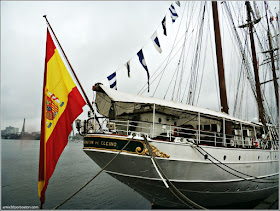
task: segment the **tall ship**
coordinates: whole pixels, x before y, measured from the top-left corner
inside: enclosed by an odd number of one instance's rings
[[[235,105],[229,105],[225,74],[224,68],[223,55],[226,47],[222,47],[221,32],[219,23],[217,2],[198,2],[201,12],[198,20],[197,40],[192,42],[197,45],[193,48],[194,56],[189,69],[184,69],[182,65],[188,61],[185,57],[187,48],[181,47],[181,55],[173,78],[162,82],[173,94],[170,100],[136,94],[121,92],[97,82],[93,87],[95,95],[95,113],[90,112],[87,120],[76,120],[76,127],[84,137],[84,144],[83,151],[96,163],[102,168],[106,166],[105,172],[133,189],[155,205],[170,208],[212,208],[241,206],[264,199],[279,189],[279,131],[278,113],[279,109],[278,88],[278,75],[279,61],[276,56],[278,52],[277,41],[279,35],[272,36],[273,27],[277,27],[270,22],[267,12],[266,3],[259,4],[247,2],[241,2],[245,12],[244,24],[236,25],[231,11],[235,8],[229,2],[218,2],[227,16],[230,30],[233,34],[232,41],[236,44],[241,60],[240,76],[237,87]],[[203,81],[198,71],[209,68],[205,65],[198,67],[204,61],[199,56],[208,50],[202,48],[203,30],[211,25],[205,14],[213,15],[214,34],[216,59],[220,110],[218,111],[197,106],[197,101],[201,86],[198,82]],[[251,90],[254,102],[247,102],[248,109],[244,112],[249,112],[256,104],[258,116],[256,121],[244,120],[238,111],[244,109],[240,104],[245,102],[243,94],[245,90]],[[257,34],[257,23],[266,28],[266,44],[261,47],[256,47],[255,43],[261,41]],[[182,81],[184,71],[190,71],[186,101],[180,100],[185,90],[178,85]],[[266,65],[272,79],[265,81],[260,81],[259,70]],[[272,89],[269,93],[273,100],[274,105],[270,106],[265,97],[266,92],[264,88],[270,82]],[[215,86],[215,81],[210,80],[206,82]],[[263,64],[256,56],[261,54]],[[266,12],[264,16],[260,16],[260,11]],[[172,85],[170,81],[177,81]],[[149,89],[148,82],[145,89]],[[193,5],[192,1],[187,6]],[[241,37],[240,31],[244,32]]]

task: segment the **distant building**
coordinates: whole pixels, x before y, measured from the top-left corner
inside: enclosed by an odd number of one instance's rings
[[[8,127],[7,126],[5,130],[1,130],[1,134],[4,135],[18,134],[19,132],[19,128],[15,128],[11,126]]]

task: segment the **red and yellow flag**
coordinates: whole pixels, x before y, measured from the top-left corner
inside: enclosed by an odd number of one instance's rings
[[[45,192],[47,188],[48,182],[54,171],[57,162],[68,141],[68,137],[72,129],[71,124],[82,112],[82,107],[86,104],[64,64],[56,48],[48,30],[47,32],[46,53],[43,92],[41,127],[40,149],[39,168],[38,192],[41,202],[41,206],[45,201]]]

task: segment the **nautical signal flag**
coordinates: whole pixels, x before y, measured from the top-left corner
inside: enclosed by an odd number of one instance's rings
[[[41,208],[45,201],[45,193],[50,179],[55,169],[56,164],[68,141],[68,137],[72,129],[71,123],[83,112],[82,107],[86,104],[64,64],[48,30],[47,31],[46,52],[45,63],[45,67],[43,87],[42,113],[41,120],[41,129],[40,148],[39,167],[38,192],[41,202]]]
[[[166,25],[166,15],[162,21],[163,32],[165,36],[167,36]]]
[[[117,85],[116,76],[116,72],[113,73],[107,77],[108,80],[110,84],[110,88],[117,90]]]
[[[128,73],[128,77],[130,78],[130,61],[128,61],[125,65],[127,69]]]
[[[152,36],[151,38],[156,49],[160,54],[162,51],[159,41],[157,34],[157,32],[155,32]]]
[[[171,14],[172,22],[174,23],[178,17],[178,15],[176,11],[174,5],[173,7],[172,3],[169,9]]]
[[[181,4],[180,6],[180,1],[175,1],[175,2],[180,8]]]
[[[149,77],[150,79],[149,73],[146,62],[145,61],[142,49],[137,53],[137,54],[140,62],[145,69],[147,73],[148,80],[147,84],[148,82],[148,93],[149,91]]]

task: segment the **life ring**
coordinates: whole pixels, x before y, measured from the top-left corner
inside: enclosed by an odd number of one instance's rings
[[[252,139],[252,145],[258,147],[258,141],[253,138]]]

